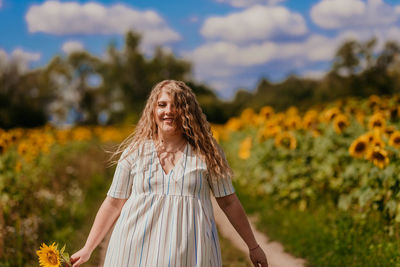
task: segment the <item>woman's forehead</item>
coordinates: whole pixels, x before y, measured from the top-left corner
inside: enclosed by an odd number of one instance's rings
[[[160,93],[158,97],[158,101],[172,101],[174,100],[173,97],[172,93],[167,90],[163,89]]]

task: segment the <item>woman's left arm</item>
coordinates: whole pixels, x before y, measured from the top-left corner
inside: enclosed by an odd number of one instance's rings
[[[247,245],[249,249],[250,258],[254,265],[255,266],[268,266],[267,260],[265,254],[261,248],[259,247],[257,242],[252,231],[248,220],[244,210],[238,198],[235,193],[222,197],[215,198],[219,206],[223,211],[232,225]]]

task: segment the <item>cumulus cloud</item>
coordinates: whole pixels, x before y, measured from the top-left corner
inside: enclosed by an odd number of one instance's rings
[[[42,54],[38,53],[28,52],[23,50],[22,48],[16,48],[10,53],[12,54],[7,54],[7,52],[1,49],[0,50],[0,68],[4,68],[10,65],[15,65],[18,69],[21,72],[25,72],[30,69],[29,68],[30,63],[33,62],[40,60]]]
[[[330,29],[335,29],[357,27],[386,26],[396,22],[400,14],[398,9],[383,2],[383,0],[369,0],[365,1],[359,0],[323,0],[312,6],[310,14],[313,22],[323,28]]]
[[[40,5],[32,5],[29,9],[25,17],[28,25],[29,33],[42,32],[57,35],[80,34],[123,34],[127,31],[132,29],[142,34],[143,38],[143,43],[147,45],[157,45],[180,40],[181,38],[179,34],[169,27],[165,21],[157,12],[149,10],[145,11],[139,11],[121,4],[117,4],[107,7],[94,2],[83,4],[72,2],[47,1]]]
[[[194,73],[196,78],[201,81],[206,81],[224,95],[229,97],[239,85],[247,85],[242,81],[248,81],[247,86],[254,84],[256,80],[261,74],[260,66],[264,69],[280,63],[286,71],[299,71],[305,77],[317,79],[325,72],[318,72],[315,68],[311,71],[300,71],[303,69],[308,69],[314,65],[328,62],[333,59],[339,46],[348,40],[366,41],[373,37],[377,37],[377,53],[382,49],[386,41],[391,40],[400,41],[400,28],[393,26],[385,29],[367,30],[346,30],[336,36],[328,37],[317,34],[312,34],[306,39],[302,41],[276,42],[268,40],[257,44],[237,44],[225,41],[211,42],[206,43],[190,51],[186,51],[183,56],[194,63]],[[253,69],[253,81],[248,77],[244,80],[238,78],[250,69]]]
[[[311,35],[307,40],[299,42],[278,43],[267,41],[260,44],[240,45],[224,41],[207,43],[191,51],[184,53],[184,56],[193,61],[198,65],[202,66],[206,65],[205,70],[213,71],[211,66],[251,67],[255,65],[264,64],[276,60],[291,60],[295,58],[300,58],[311,62],[324,61],[332,59],[336,48],[340,41],[334,38],[330,38],[319,35]]]
[[[82,43],[78,41],[66,41],[62,46],[62,51],[63,49],[64,53],[69,54],[73,52],[80,51],[84,50],[84,47]]]
[[[323,78],[327,72],[323,70],[305,70],[301,75],[302,77],[315,80],[318,80]]]
[[[237,7],[246,7],[258,4],[271,4],[271,5],[275,4],[286,1],[284,0],[215,0],[218,2],[222,3],[226,3],[232,6]]]
[[[399,5],[395,7],[395,10],[396,14],[400,15],[400,5]]]
[[[269,39],[278,37],[291,36],[301,36],[307,33],[307,29],[304,18],[299,13],[295,13],[281,6],[263,6],[257,5],[236,13],[231,14],[227,16],[215,17],[211,17],[206,20],[201,29],[201,34],[208,39],[214,39],[235,42],[246,42]]]

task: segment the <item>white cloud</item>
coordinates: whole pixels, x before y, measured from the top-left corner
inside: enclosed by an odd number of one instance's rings
[[[327,72],[323,70],[307,70],[303,72],[301,76],[305,78],[316,80],[322,79],[326,74]]]
[[[183,56],[194,63],[194,75],[198,81],[207,82],[219,91],[224,97],[229,97],[239,85],[246,86],[251,86],[261,75],[263,68],[277,64],[285,65],[284,69],[288,71],[294,71],[302,73],[304,77],[314,78],[318,78],[325,73],[314,69],[311,71],[302,71],[317,63],[328,62],[333,59],[338,48],[342,44],[347,40],[351,39],[361,41],[366,41],[375,36],[377,37],[377,51],[382,49],[386,41],[391,40],[395,40],[400,41],[400,28],[396,27],[390,27],[384,30],[378,30],[374,31],[368,30],[353,31],[347,30],[333,37],[328,37],[316,34],[312,34],[305,41],[287,42],[279,42],[266,41],[259,44],[248,44],[242,45],[224,41],[213,42],[209,42],[191,51],[186,51]],[[252,80],[247,76],[245,80],[237,78],[252,68],[253,69]],[[244,81],[248,81],[247,85]]]
[[[66,41],[62,46],[62,51],[63,49],[64,53],[69,54],[73,52],[80,51],[84,50],[84,47],[82,43],[78,41]]]
[[[295,13],[290,11],[284,7],[278,6],[261,6],[257,5],[236,13],[231,14],[223,17],[211,17],[206,20],[201,29],[201,34],[209,39],[216,39],[235,42],[247,42],[257,40],[261,40],[270,39],[275,37],[288,36],[301,36],[308,32],[304,19],[299,13]]]
[[[16,48],[10,53],[12,54],[7,54],[7,52],[1,49],[0,50],[0,68],[3,69],[11,65],[15,65],[20,72],[25,72],[29,70],[29,66],[31,62],[34,62],[40,60],[42,54],[38,53],[34,53],[25,51],[21,48]]]
[[[139,11],[121,4],[113,5],[109,7],[93,2],[82,4],[74,2],[61,2],[49,0],[40,5],[32,5],[29,9],[26,15],[26,20],[28,24],[29,32],[33,33],[37,32],[41,32],[58,35],[79,34],[122,34],[131,29],[141,33],[143,37],[143,43],[147,45],[158,45],[179,40],[181,39],[180,35],[170,28],[161,16],[154,11],[149,10],[145,11]]]
[[[357,27],[385,26],[390,25],[398,19],[400,12],[395,8],[383,2],[383,0],[369,0],[365,1],[359,0],[322,0],[313,6],[310,13],[313,22],[323,28],[330,29],[348,28]]]
[[[246,7],[258,4],[275,4],[286,1],[284,0],[215,0],[218,2],[222,3],[226,3],[232,6],[237,7]]]
[[[400,5],[399,5],[395,7],[395,10],[396,14],[400,15]]]
[[[213,72],[220,66],[237,67],[249,67],[270,62],[274,60],[292,60],[296,58],[311,62],[326,61],[332,59],[336,48],[342,38],[337,39],[325,37],[320,35],[311,35],[306,41],[286,43],[278,43],[267,41],[260,44],[242,45],[238,45],[233,43],[220,41],[207,43],[191,51],[184,53],[184,56],[195,62],[195,66],[207,66],[203,69]]]

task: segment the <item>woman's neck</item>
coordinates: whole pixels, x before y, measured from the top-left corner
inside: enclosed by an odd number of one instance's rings
[[[164,135],[161,133],[159,133],[158,136],[157,140],[156,140],[158,144],[162,146],[166,149],[172,149],[177,147],[178,146],[182,145],[183,142],[185,142],[185,140],[182,134],[180,133],[172,135],[171,134],[165,135]]]

